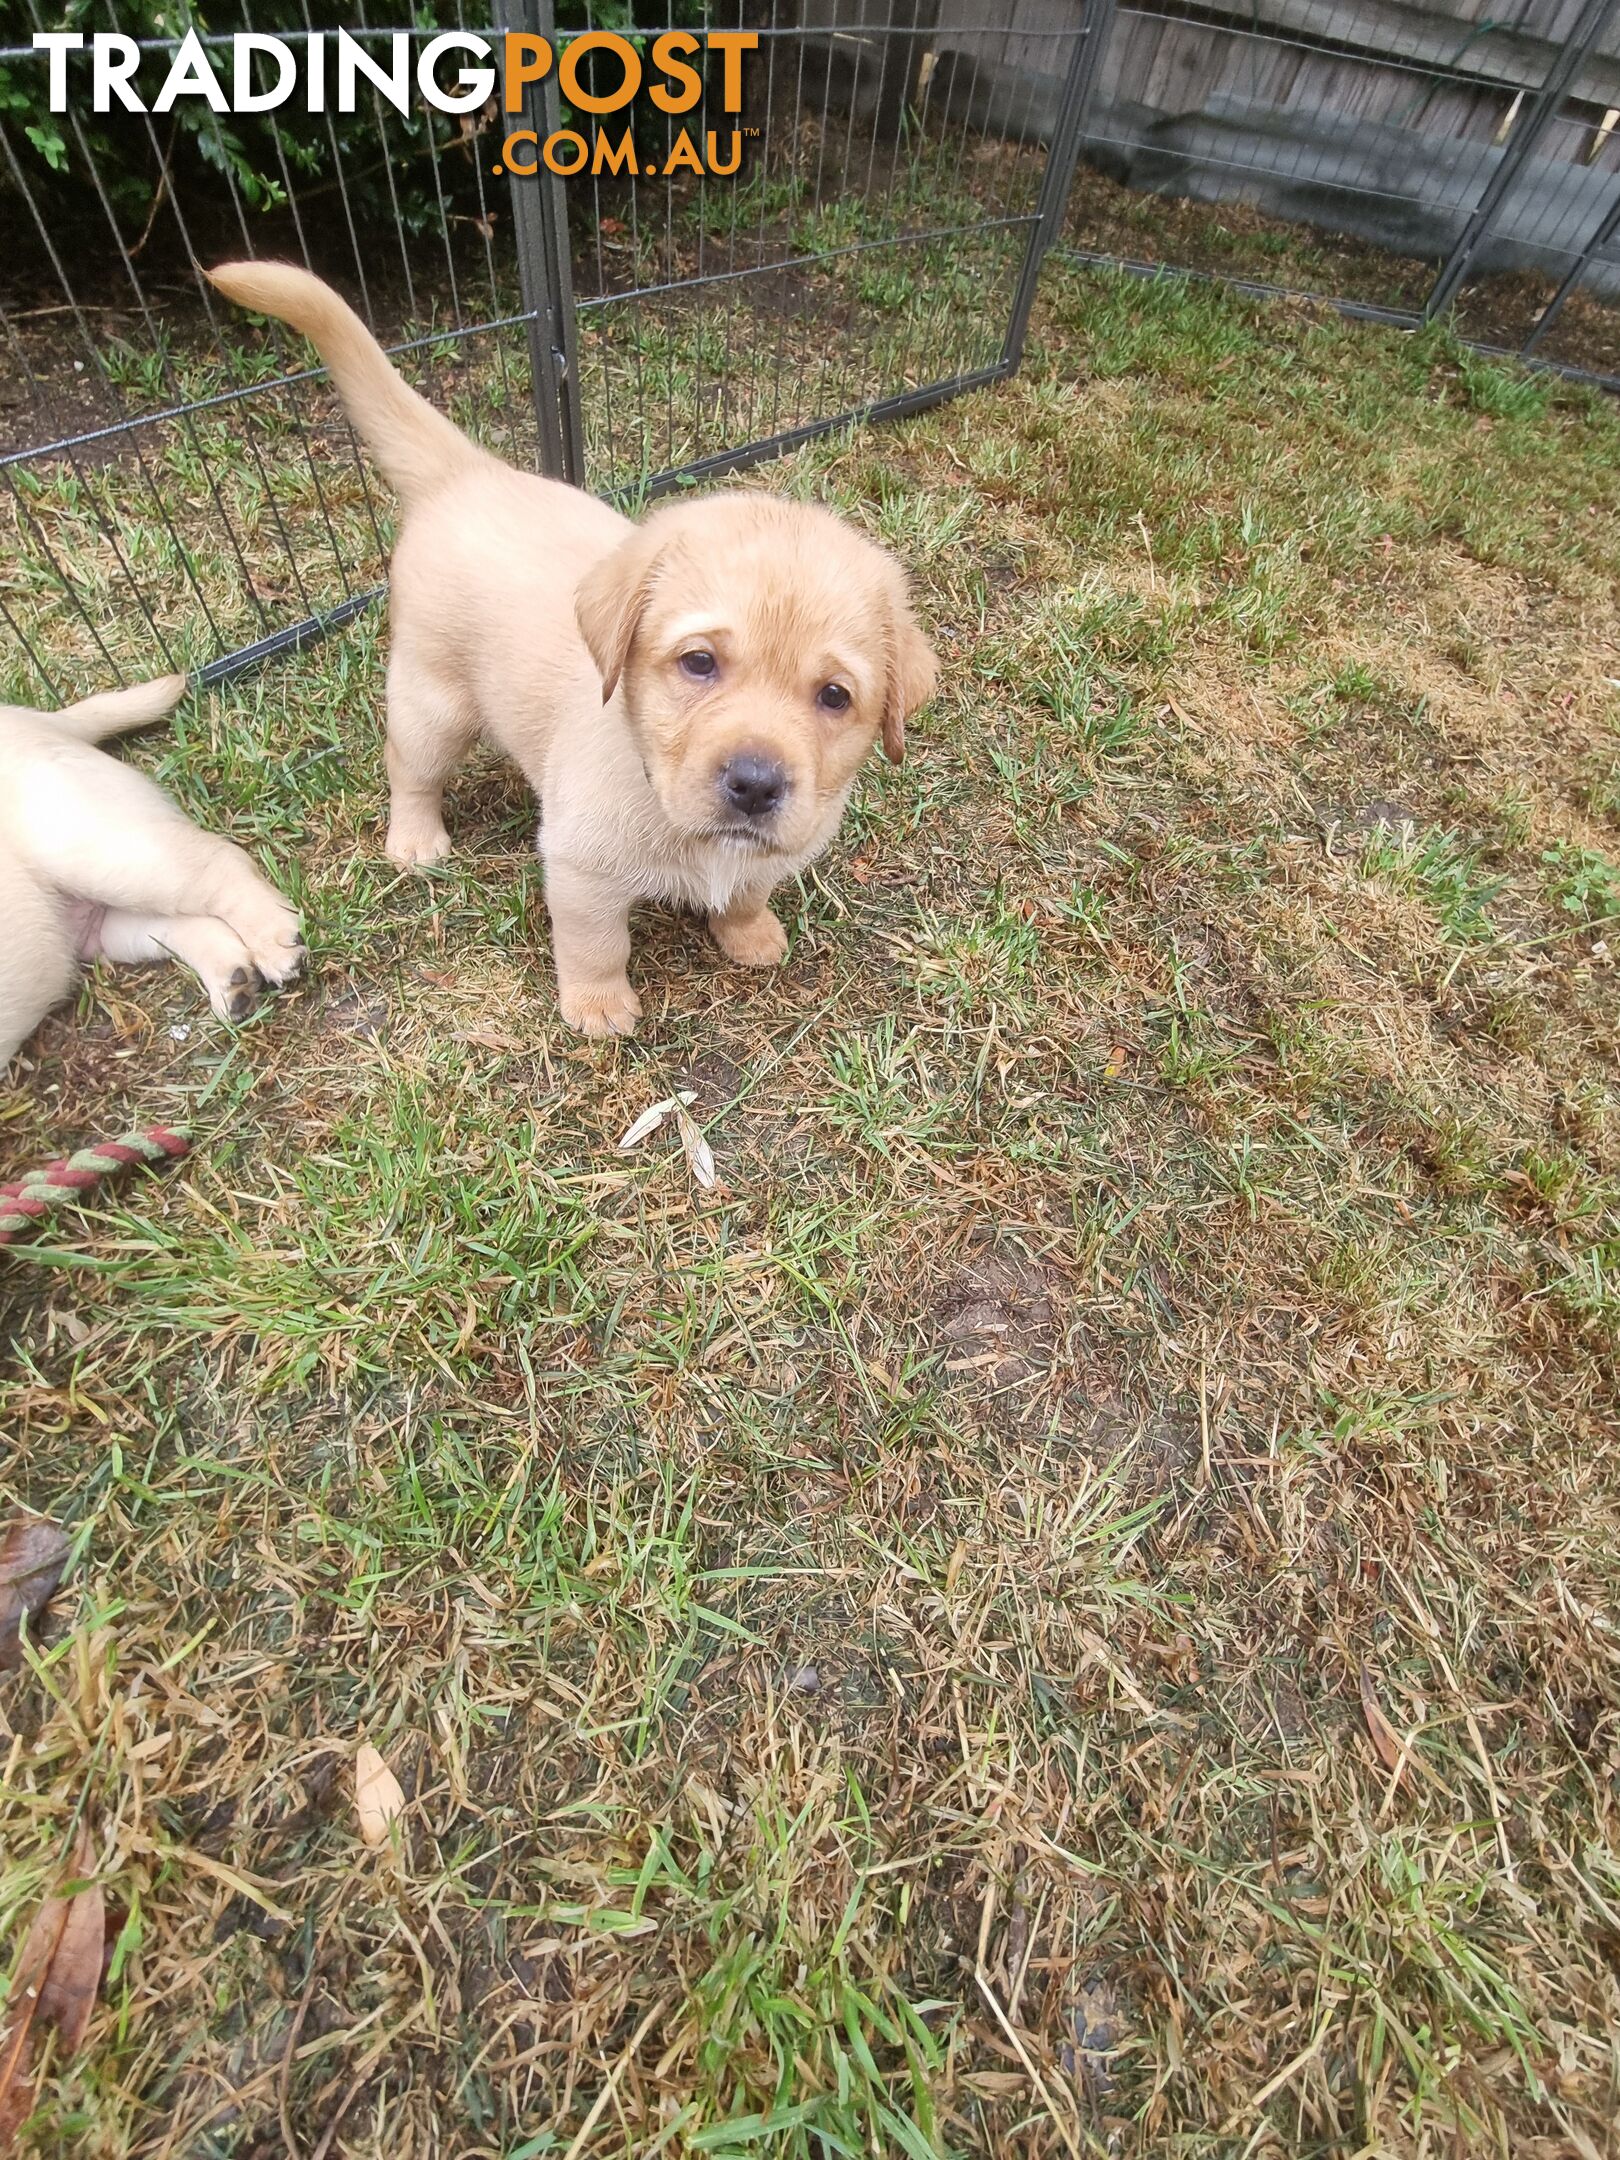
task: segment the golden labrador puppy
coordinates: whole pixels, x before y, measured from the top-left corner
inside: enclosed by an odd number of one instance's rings
[[[766,900],[832,839],[861,761],[878,738],[898,761],[907,717],[932,693],[935,666],[894,561],[826,511],[751,494],[722,494],[661,509],[637,526],[583,491],[516,471],[478,448],[404,382],[347,304],[313,275],[286,264],[241,261],[214,270],[213,283],[241,305],[288,321],[312,340],[405,512],[391,570],[393,641],[388,677],[389,855],[400,864],[433,863],[450,849],[442,815],[444,783],[481,733],[518,764],[542,801],[542,851],[562,1013],[591,1035],[631,1034],[641,1009],[628,978],[630,906],[639,899],[674,901],[706,913],[719,948],[734,961],[765,966],[785,956],[786,936]]]
[[[101,957],[127,963],[178,957],[200,975],[214,1011],[227,1020],[245,1018],[263,982],[280,985],[296,973],[303,956],[295,914],[239,847],[194,826],[148,778],[94,747],[102,738],[150,723],[170,711],[186,688],[186,677],[179,674],[123,691],[97,695],[53,715],[0,705],[0,917],[7,929],[0,951],[0,1072],[47,1011],[73,988],[79,962]]]

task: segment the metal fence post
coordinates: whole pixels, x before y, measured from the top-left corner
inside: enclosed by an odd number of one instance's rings
[[[1003,372],[1012,373],[1020,365],[1041,265],[1063,224],[1084,127],[1115,20],[1117,0],[1086,0],[1059,104],[1031,233],[1014,296],[1002,357]]]
[[[1590,48],[1608,24],[1617,0],[1588,0],[1563,49],[1537,94],[1522,106],[1499,163],[1425,303],[1422,319],[1426,324],[1450,309],[1498,218],[1507,194],[1560,108]]]
[[[533,177],[510,176],[510,194],[521,294],[525,316],[539,434],[539,468],[549,477],[581,486],[585,484],[576,317],[573,296],[565,182],[540,161]],[[540,35],[557,48],[554,0],[496,0],[497,28]],[[542,143],[561,125],[554,68],[542,82],[524,86],[522,119]]]

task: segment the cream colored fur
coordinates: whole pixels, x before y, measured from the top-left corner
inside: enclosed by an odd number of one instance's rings
[[[404,515],[391,569],[392,648],[388,674],[389,855],[400,864],[432,864],[450,850],[442,813],[445,783],[479,736],[492,740],[524,773],[542,801],[541,843],[562,1010],[569,1023],[593,1034],[631,1033],[641,1008],[628,977],[630,907],[639,899],[673,900],[706,913],[721,951],[744,965],[780,961],[787,941],[767,898],[832,839],[861,761],[880,735],[891,758],[902,755],[905,719],[932,691],[935,667],[894,561],[827,512],[750,493],[731,492],[660,509],[638,526],[582,491],[516,471],[479,449],[405,384],[347,304],[311,274],[281,263],[230,263],[211,273],[216,286],[244,306],[288,321],[314,342],[376,462],[400,495]],[[766,814],[742,816],[731,793],[742,759],[781,774],[782,800]],[[712,680],[691,679],[692,654],[700,646],[716,663]],[[844,710],[827,709],[828,686],[849,694]]]
[[[215,1011],[227,1019],[244,1017],[262,981],[280,984],[296,972],[302,958],[295,915],[238,847],[193,825],[147,777],[94,747],[101,738],[148,724],[168,713],[186,688],[185,676],[176,675],[120,692],[98,694],[56,714],[0,705],[0,923],[0,1072],[48,1010],[73,989],[80,961],[101,957],[125,963],[179,957],[200,975]]]

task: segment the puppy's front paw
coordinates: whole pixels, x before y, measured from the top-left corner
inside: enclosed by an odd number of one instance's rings
[[[264,907],[250,921],[234,920],[233,926],[246,948],[255,969],[266,985],[277,987],[288,983],[300,972],[306,956],[296,912],[278,896],[267,896]]]
[[[390,821],[385,843],[385,852],[389,860],[401,868],[430,866],[446,859],[452,853],[452,841],[442,821],[435,819],[412,819],[396,815]]]
[[[626,978],[614,983],[586,985],[573,984],[560,991],[560,1004],[563,1016],[568,1025],[590,1037],[628,1036],[633,1034],[642,1011],[641,1002]]]
[[[779,964],[788,952],[788,934],[769,908],[761,908],[757,914],[742,918],[714,916],[710,922],[711,932],[719,949],[731,960],[744,966],[761,967]]]
[[[263,993],[263,985],[243,943],[227,923],[216,918],[206,918],[169,931],[171,949],[198,972],[215,1015],[232,1024],[240,1024],[252,1014]]]
[[[297,913],[271,886],[256,879],[252,890],[233,899],[224,917],[263,983],[280,987],[299,973],[305,958]]]

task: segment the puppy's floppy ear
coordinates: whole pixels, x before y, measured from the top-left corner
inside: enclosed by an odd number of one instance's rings
[[[636,529],[615,549],[588,570],[575,592],[575,623],[602,677],[604,705],[612,698],[624,669],[657,572],[661,535],[645,525]]]
[[[881,734],[885,754],[892,763],[901,763],[905,751],[905,721],[931,698],[938,678],[935,657],[917,622],[902,588],[896,595],[893,611],[887,684]]]

